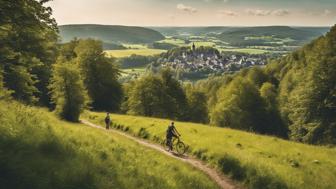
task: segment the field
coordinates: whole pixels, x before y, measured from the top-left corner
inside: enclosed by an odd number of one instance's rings
[[[52,114],[43,109],[29,108],[17,103],[0,101],[0,176],[0,188],[13,188],[37,189],[60,188],[103,189],[112,188],[129,189],[186,188],[218,188],[215,184],[205,175],[192,167],[177,160],[142,146],[122,136],[78,124],[61,121]]]
[[[221,50],[219,51],[228,52],[239,52],[251,54],[263,54],[269,52],[273,52],[271,51],[270,51],[259,49],[242,48],[222,48],[218,50]]]
[[[133,54],[147,56],[151,56],[160,54],[167,51],[163,50],[157,49],[127,49],[125,50],[108,50],[104,52],[106,52],[108,56],[112,56],[118,58],[127,57],[132,55]]]
[[[140,67],[136,68],[122,69],[121,68],[122,74],[122,76],[126,76],[130,74],[137,74],[141,75],[145,73],[146,72],[146,68],[144,67]]]
[[[278,138],[258,135],[235,130],[208,126],[199,124],[180,122],[176,122],[176,127],[182,135],[182,140],[190,146],[190,153],[216,167],[220,170],[234,179],[244,182],[249,188],[293,188],[312,189],[333,188],[336,184],[336,153],[336,149],[324,147],[314,146],[287,141]],[[156,142],[160,142],[164,138],[166,129],[170,121],[168,120],[115,114],[111,116],[113,121],[120,128],[128,128],[129,133],[142,136]],[[91,121],[102,124],[104,113],[92,113],[86,113],[83,117]]]
[[[180,39],[172,38],[168,37],[165,39],[157,42],[165,43],[174,44],[172,45],[181,46],[185,46],[187,45],[184,40]]]
[[[143,44],[129,44],[125,43],[121,45],[129,49],[146,49],[149,47],[147,45]]]

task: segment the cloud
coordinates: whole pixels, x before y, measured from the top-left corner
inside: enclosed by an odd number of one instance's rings
[[[221,16],[230,16],[235,17],[233,16],[238,16],[238,13],[234,11],[230,10],[220,10],[219,12],[218,10],[218,15]]]
[[[271,14],[271,11],[267,10],[253,9],[248,9],[247,8],[246,13],[253,16],[267,16]]]
[[[285,16],[291,13],[287,10],[285,9],[276,9],[278,10],[274,10],[272,13],[272,15],[279,16]]]
[[[206,2],[222,2],[226,3],[230,1],[231,0],[203,0]]]
[[[255,16],[272,16],[270,15],[277,16],[285,16],[291,13],[289,12],[291,11],[284,9],[269,10],[253,9],[248,9],[245,11],[248,15]]]
[[[332,12],[330,10],[326,9],[324,10],[322,15],[325,16],[329,16]]]
[[[178,4],[177,7],[178,10],[184,11],[190,13],[196,13],[197,11],[197,9],[193,7],[184,5],[185,4]]]

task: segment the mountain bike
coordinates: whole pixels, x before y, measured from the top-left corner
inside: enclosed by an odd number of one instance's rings
[[[187,148],[185,144],[181,141],[180,137],[173,137],[172,141],[170,142],[172,142],[171,146],[172,144],[172,148],[173,152],[175,150],[179,155],[183,155],[187,150]],[[164,145],[166,150],[169,151],[170,149],[170,143],[169,145],[166,139],[163,141],[163,145]]]

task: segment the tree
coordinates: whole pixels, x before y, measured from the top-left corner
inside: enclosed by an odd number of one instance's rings
[[[149,116],[168,118],[169,116],[166,111],[167,107],[165,107],[174,101],[164,90],[165,86],[163,84],[161,79],[156,76],[149,75],[143,77],[137,81],[135,83],[129,95],[128,100],[129,111],[127,112],[130,114]]]
[[[268,78],[263,69],[259,67],[253,67],[248,70],[247,75],[248,80],[249,80],[255,84],[258,88],[260,88],[264,82],[268,81]]]
[[[227,86],[223,86],[219,89],[218,94],[218,103],[212,111],[211,109],[210,115],[211,123],[223,127],[229,127],[237,129],[245,130],[249,130],[261,133],[266,133],[268,125],[265,124],[265,116],[267,115],[265,110],[265,106],[257,88],[249,81],[245,80],[241,77],[237,77]]]
[[[117,81],[120,74],[118,69],[114,65],[115,59],[106,57],[103,51],[101,42],[91,39],[85,40],[79,40],[74,49],[77,64],[78,64],[81,71],[81,74],[84,79],[84,83],[88,91],[89,96],[92,101],[91,105],[94,110],[113,111],[117,111],[120,107],[123,94],[121,84]]]
[[[167,104],[165,105],[167,114],[170,118],[175,119],[183,120],[186,119],[187,115],[186,116],[187,110],[187,105],[188,105],[186,96],[184,91],[182,87],[178,81],[174,78],[170,70],[169,69],[165,69],[161,71],[161,75],[162,82],[164,86],[163,91],[169,96],[172,101],[167,101]]]
[[[87,91],[85,90],[83,82],[77,65],[72,62],[60,63],[63,61],[59,59],[59,62],[53,66],[53,74],[51,79],[51,83],[49,87],[51,91],[53,103],[56,105],[55,112],[62,118],[69,121],[74,121],[74,122],[78,121],[80,114],[86,106],[88,102]]]
[[[187,120],[189,121],[203,123],[207,123],[208,121],[208,116],[207,99],[205,94],[204,93],[197,90],[193,87],[191,86],[186,88],[186,94],[188,102],[188,107]]]
[[[47,86],[49,81],[50,75],[51,65],[55,60],[57,36],[57,25],[54,19],[51,18],[52,10],[44,5],[48,0],[39,1],[31,0],[20,0],[16,1],[0,1],[0,61],[3,65],[4,77],[4,86],[13,91],[12,95],[17,99],[24,102],[29,103],[39,102],[40,104],[49,105],[49,99]]]
[[[277,97],[277,91],[274,85],[268,82],[266,82],[261,86],[260,90],[260,94],[263,99],[266,106],[265,108],[267,114],[265,118],[266,124],[269,126],[265,128],[265,133],[266,133],[279,136],[284,138],[288,138],[288,129],[282,121],[278,106]]]

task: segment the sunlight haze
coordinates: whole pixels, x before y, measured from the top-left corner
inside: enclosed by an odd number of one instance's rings
[[[281,1],[269,0],[94,0],[55,0],[48,4],[53,8],[55,18],[60,25],[69,24],[89,24],[126,25],[149,26],[227,26],[278,25],[305,26],[331,26],[336,20],[336,1],[332,0],[285,0]]]

